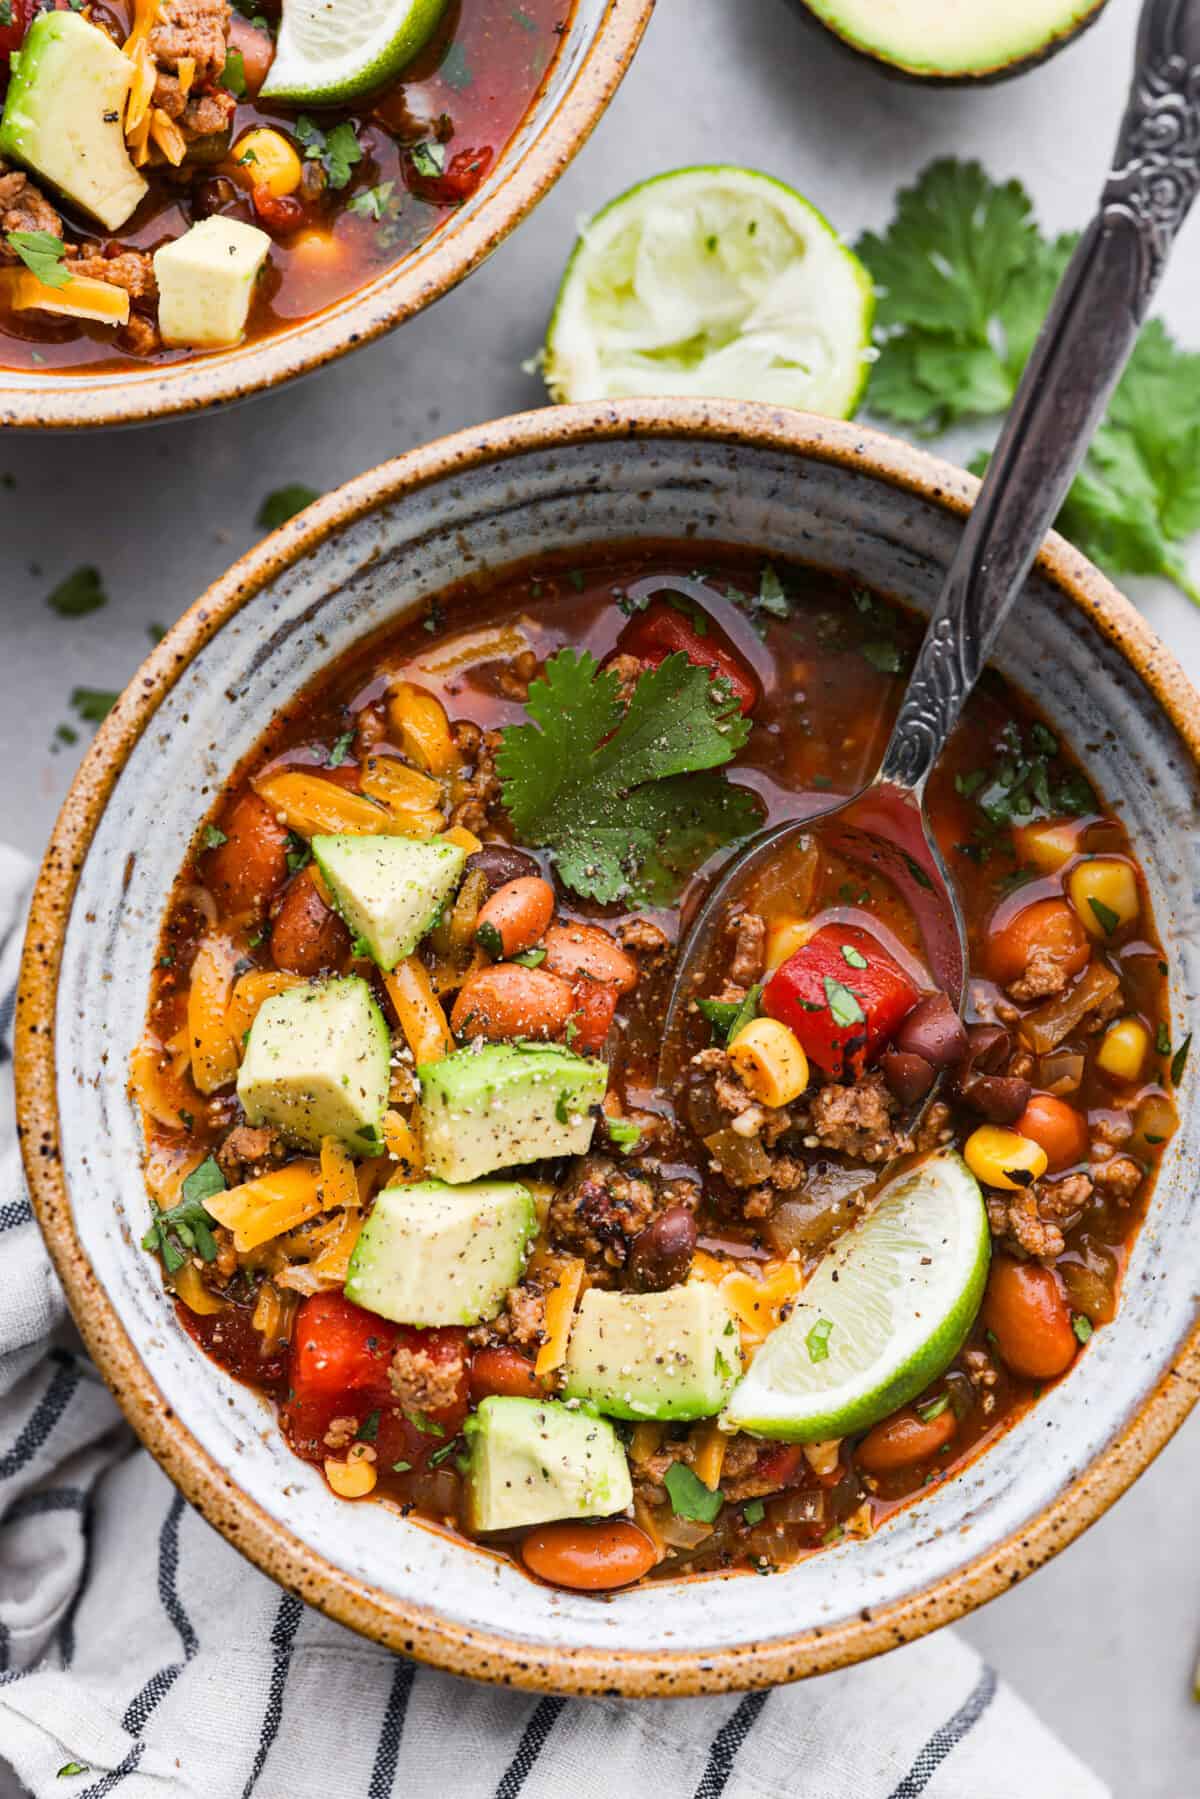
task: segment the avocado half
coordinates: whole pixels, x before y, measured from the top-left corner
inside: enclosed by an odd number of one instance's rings
[[[949,85],[996,81],[1024,71],[1058,52],[1098,18],[1108,0],[799,0],[801,8],[851,49],[908,79]]]

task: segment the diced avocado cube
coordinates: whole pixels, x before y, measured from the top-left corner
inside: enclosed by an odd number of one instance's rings
[[[605,1516],[623,1511],[632,1503],[632,1484],[625,1452],[611,1424],[589,1412],[547,1400],[492,1396],[485,1399],[465,1426],[469,1444],[469,1466],[466,1479],[468,1528],[482,1532],[512,1529],[560,1519]]]
[[[252,1024],[237,1083],[238,1096],[250,1125],[273,1125],[294,1142],[316,1150],[325,1136],[338,1137],[354,1154],[378,1154],[390,1079],[390,1040],[386,1023],[365,981],[353,976],[302,985],[266,999]]]
[[[688,1420],[716,1415],[742,1371],[743,1363],[738,1323],[715,1285],[696,1280],[658,1293],[637,1294],[591,1289],[585,1294],[573,1327],[566,1360],[564,1390],[566,1396],[592,1401],[601,1411],[621,1418],[639,1420]]]
[[[312,839],[312,853],[350,930],[365,943],[375,962],[387,972],[411,953],[433,924],[460,880],[466,860],[466,851],[453,843],[388,835],[318,835]]]
[[[425,1167],[432,1173],[455,1184],[544,1157],[579,1154],[587,1151],[607,1082],[607,1067],[556,1046],[517,1043],[468,1048],[417,1069],[421,1084],[420,1118]]]
[[[223,216],[211,216],[192,225],[183,235],[159,248],[152,257],[159,290],[159,324],[164,343],[172,347],[219,348],[238,344],[244,335],[256,279],[271,248],[271,237],[257,227]]]
[[[106,32],[74,11],[48,11],[35,15],[20,51],[11,57],[12,74],[0,123],[0,156],[15,160],[113,232],[125,224],[148,188],[128,154],[122,121],[135,66]]]
[[[419,1326],[474,1325],[495,1317],[501,1309],[506,1291],[520,1279],[528,1245],[538,1226],[530,1190],[518,1182],[485,1181],[455,1188],[434,1180],[384,1188],[377,1196],[357,1240],[344,1286],[348,1299],[394,1322]]]

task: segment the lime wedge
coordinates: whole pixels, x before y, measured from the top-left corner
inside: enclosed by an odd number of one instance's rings
[[[790,1317],[772,1332],[730,1398],[722,1419],[726,1427],[791,1441],[822,1441],[862,1431],[911,1399],[946,1367],[960,1348],[981,1303],[991,1254],[988,1222],[979,1186],[957,1152],[941,1151],[887,1183],[870,1214],[823,1259],[802,1292]]]
[[[692,167],[659,176],[630,189],[584,225],[563,277],[542,356],[543,374],[553,399],[571,401],[637,396],[708,396],[764,401],[840,417],[852,415],[867,380],[874,296],[870,274],[802,195],[766,174],[734,166]]]
[[[346,103],[392,79],[428,40],[446,8],[447,0],[286,0],[274,59],[261,91],[263,98],[326,105]]]

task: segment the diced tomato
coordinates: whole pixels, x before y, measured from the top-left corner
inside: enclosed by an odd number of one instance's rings
[[[768,982],[761,997],[763,1010],[793,1030],[810,1061],[833,1080],[856,1076],[884,1047],[918,999],[918,990],[903,969],[872,935],[855,925],[825,925],[781,965]]]
[[[472,196],[482,182],[493,160],[494,150],[489,146],[461,151],[451,158],[440,175],[427,175],[420,172],[410,156],[405,166],[407,186],[421,198],[437,204],[459,204]]]
[[[572,984],[574,1005],[568,1021],[575,1026],[574,1032],[568,1031],[571,1047],[580,1054],[593,1055],[598,1053],[606,1041],[618,1003],[619,991],[615,985],[597,982],[583,976]]]
[[[773,1484],[772,1490],[783,1489],[793,1484],[804,1470],[805,1460],[802,1445],[781,1443],[761,1449],[754,1470],[755,1480],[770,1480]]]
[[[34,0],[10,0],[7,15],[8,22],[0,26],[0,60],[7,61],[13,52],[20,48],[31,21],[34,7]]]
[[[532,1359],[513,1348],[501,1346],[482,1349],[476,1352],[472,1362],[470,1381],[471,1398],[477,1403],[490,1396],[540,1397],[541,1390]]]
[[[296,232],[305,221],[307,216],[303,203],[293,195],[275,195],[267,185],[260,183],[252,188],[252,201],[255,213],[261,226],[276,236],[283,236]]]
[[[618,641],[617,651],[634,656],[655,668],[672,653],[681,652],[695,665],[708,668],[714,676],[727,680],[743,714],[751,712],[759,700],[759,687],[756,679],[732,649],[718,639],[715,625],[696,607],[692,615],[703,622],[703,629],[698,628],[689,614],[664,598],[655,600],[626,627]]]

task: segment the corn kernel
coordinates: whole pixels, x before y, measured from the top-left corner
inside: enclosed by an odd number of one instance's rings
[[[767,935],[765,951],[765,967],[771,974],[811,937],[816,927],[812,921],[807,919],[781,919],[769,926]]]
[[[970,1170],[983,1185],[1004,1190],[1019,1191],[1044,1174],[1048,1164],[1047,1152],[1037,1143],[1014,1130],[985,1124],[973,1131],[964,1144],[963,1155]]]
[[[1059,819],[1042,821],[1014,828],[1013,835],[1018,854],[1022,862],[1044,873],[1054,873],[1064,866],[1078,851],[1082,826],[1080,822]]]
[[[1140,903],[1136,876],[1130,863],[1111,857],[1096,857],[1084,861],[1072,870],[1067,883],[1071,904],[1092,937],[1104,939],[1139,917]]]
[[[806,1054],[792,1031],[776,1019],[761,1017],[753,1020],[743,1027],[729,1047],[729,1059],[746,1088],[757,1101],[772,1108],[787,1105],[804,1091],[808,1083],[809,1069]]]
[[[1106,1073],[1121,1081],[1133,1082],[1139,1079],[1150,1045],[1149,1032],[1138,1017],[1128,1016],[1117,1021],[1106,1030],[1097,1053],[1097,1064]]]
[[[468,855],[476,853],[483,848],[482,841],[473,833],[461,825],[455,825],[441,832],[441,837],[443,841],[454,844],[466,851]]]
[[[346,1499],[357,1499],[369,1495],[375,1488],[377,1481],[376,1467],[367,1458],[355,1458],[344,1461],[326,1457],[324,1464],[325,1475],[332,1490],[340,1497]]]
[[[256,128],[247,132],[236,142],[231,153],[234,164],[254,186],[265,186],[273,196],[291,195],[300,185],[302,170],[300,158],[286,137],[278,131],[268,128]]]

